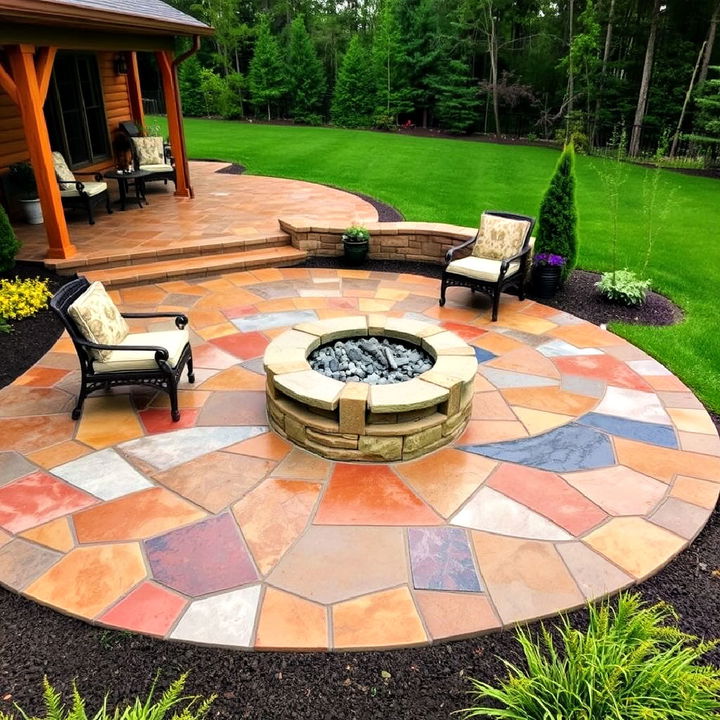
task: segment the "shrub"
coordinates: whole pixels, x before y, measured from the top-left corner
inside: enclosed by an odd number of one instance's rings
[[[15,258],[21,245],[17,239],[4,208],[0,204],[0,273],[10,270],[15,266]]]
[[[30,717],[20,708],[16,706],[22,720],[165,720],[199,720],[206,717],[215,698],[214,695],[204,700],[196,696],[181,696],[188,674],[183,674],[173,682],[157,701],[153,702],[153,697],[157,681],[157,676],[146,699],[142,701],[138,698],[131,704],[122,709],[116,708],[113,712],[107,709],[107,696],[98,711],[89,718],[86,709],[86,701],[80,694],[77,688],[73,683],[71,706],[66,709],[63,704],[61,696],[45,677],[43,684],[43,698],[45,709],[43,717]],[[0,713],[0,720],[13,720],[13,716]]]
[[[563,256],[567,260],[563,273],[564,279],[576,265],[578,240],[577,235],[577,213],[575,202],[574,147],[570,142],[564,149],[539,209],[539,226],[535,248],[536,253],[550,253]]]
[[[626,305],[638,305],[644,302],[651,283],[650,279],[640,280],[633,271],[625,269],[602,273],[601,280],[595,284],[600,293],[610,301],[616,303]]]
[[[376,101],[374,78],[367,49],[358,35],[354,35],[343,58],[338,74],[332,99],[331,116],[334,124],[345,127],[366,127],[371,125]]]
[[[519,630],[517,634],[525,659],[527,671],[505,660],[509,676],[499,687],[473,680],[473,696],[477,702],[492,701],[495,707],[478,706],[464,711],[466,718],[479,717],[506,718],[517,720],[704,720],[716,716],[720,706],[720,669],[697,662],[717,643],[704,642],[679,630],[676,625],[677,616],[671,606],[661,603],[650,606],[642,602],[638,594],[621,594],[615,607],[608,602],[589,608],[589,624],[586,632],[574,629],[566,617],[555,630],[559,638],[558,649],[553,634],[543,626],[535,638],[528,630]]]
[[[0,279],[0,318],[6,320],[18,320],[34,315],[40,310],[46,308],[51,294],[46,281],[42,281],[38,278],[22,280],[16,276],[15,280]]]
[[[370,241],[370,232],[365,228],[358,225],[353,225],[343,231],[342,239],[350,242],[357,243],[362,243]]]

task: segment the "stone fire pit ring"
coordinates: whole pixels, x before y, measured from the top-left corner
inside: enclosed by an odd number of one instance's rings
[[[470,415],[474,380],[478,365],[474,349],[457,335],[438,325],[410,319],[371,315],[337,318],[301,323],[279,335],[267,347],[264,356],[268,419],[274,430],[296,444],[329,459],[373,462],[410,460],[448,444],[464,430]],[[420,347],[433,358],[435,364],[430,369],[408,381],[382,385],[370,385],[364,382],[341,382],[312,370],[307,358],[316,348],[343,338],[373,336],[395,339]]]

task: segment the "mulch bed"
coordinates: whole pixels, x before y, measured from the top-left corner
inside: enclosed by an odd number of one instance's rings
[[[110,705],[146,692],[156,671],[162,670],[162,684],[188,669],[191,673],[187,691],[206,695],[218,693],[212,717],[237,720],[298,719],[326,720],[354,718],[386,720],[447,720],[452,712],[468,705],[469,676],[489,681],[504,674],[500,658],[518,661],[518,646],[511,631],[424,648],[382,652],[317,654],[285,653],[251,653],[198,647],[96,628],[0,589],[0,711],[9,712],[16,701],[31,714],[41,711],[40,686],[44,674],[66,694],[75,679],[94,710],[108,692]],[[680,613],[682,629],[707,637],[720,637],[720,614],[717,609],[720,580],[712,574],[720,559],[720,518],[717,510],[695,543],[662,571],[638,587],[647,601],[670,601]],[[61,330],[47,310],[32,320],[24,320],[13,335],[0,337],[0,356],[4,359],[0,386],[34,363],[53,343]],[[578,274],[555,301],[557,306],[597,322],[607,322],[612,311],[587,297],[589,272]],[[678,312],[667,300],[645,315],[637,311],[632,320],[644,322],[665,321]],[[403,265],[401,270],[438,276],[439,267]],[[398,271],[388,263],[368,263],[368,269]],[[587,614],[580,610],[572,615],[574,623],[583,626]],[[312,266],[337,266],[337,260],[315,259]],[[16,273],[42,274],[38,268],[19,267]],[[720,650],[713,650],[707,660],[720,665]],[[579,306],[563,305],[574,297]]]

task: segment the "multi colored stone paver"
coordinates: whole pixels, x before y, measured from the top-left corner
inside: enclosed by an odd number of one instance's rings
[[[90,397],[79,423],[68,416],[78,384],[77,360],[65,337],[32,369],[0,393],[0,583],[39,602],[103,625],[184,641],[244,648],[299,650],[358,649],[420,645],[479,633],[557,613],[640,581],[670,561],[702,528],[720,495],[720,440],[706,412],[688,389],[660,364],[613,334],[535,302],[502,298],[499,323],[490,323],[486,300],[454,288],[445,308],[437,307],[438,281],[429,278],[362,271],[294,268],[262,270],[113,291],[113,298],[128,311],[182,310],[189,314],[197,382],[180,386],[181,423],[170,423],[167,397],[142,386]],[[298,323],[377,313],[440,325],[469,342],[478,361],[470,423],[453,445],[410,462],[366,464],[337,463],[309,454],[268,430],[261,354],[275,336]],[[159,321],[131,320],[137,332],[164,327]]]

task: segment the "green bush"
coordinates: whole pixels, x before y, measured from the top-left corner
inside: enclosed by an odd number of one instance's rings
[[[567,260],[563,272],[563,278],[567,277],[575,266],[578,252],[577,223],[577,212],[575,202],[575,180],[574,165],[575,157],[573,144],[569,143],[564,149],[539,209],[539,226],[535,248],[535,253],[549,253],[561,255]]]
[[[679,630],[676,624],[677,617],[672,607],[664,603],[648,605],[636,594],[621,594],[615,607],[608,602],[589,608],[589,625],[586,631],[574,629],[565,617],[556,629],[559,641],[543,626],[536,637],[522,628],[517,633],[528,669],[522,669],[507,661],[503,661],[510,675],[497,687],[473,679],[472,694],[478,706],[463,711],[466,718],[480,717],[503,718],[514,720],[710,720],[720,711],[720,669],[697,662],[717,643],[704,642]],[[485,706],[486,701],[491,701],[494,707]]]
[[[6,272],[12,269],[15,264],[15,258],[20,248],[21,244],[17,239],[4,208],[0,204],[0,273]]]
[[[612,302],[625,305],[638,305],[644,302],[651,283],[650,279],[643,280],[639,279],[634,272],[626,269],[602,273],[600,281],[595,284],[602,295]]]
[[[369,57],[369,52],[358,35],[353,35],[339,70],[332,101],[331,115],[333,124],[344,127],[366,127],[371,126],[376,102],[374,78]]]
[[[215,696],[205,699],[195,696],[181,696],[188,674],[183,674],[169,686],[157,701],[153,701],[157,678],[153,683],[146,699],[142,702],[138,697],[132,704],[109,711],[107,707],[107,696],[100,708],[93,714],[88,714],[85,700],[73,683],[72,700],[69,708],[64,707],[61,695],[45,678],[43,682],[43,698],[45,710],[42,716],[30,716],[20,708],[16,706],[22,720],[200,720],[207,716]],[[0,712],[0,720],[14,720],[14,716]]]

